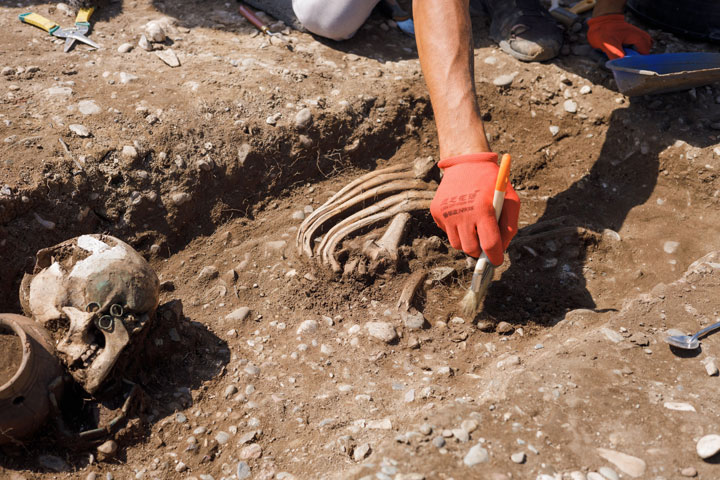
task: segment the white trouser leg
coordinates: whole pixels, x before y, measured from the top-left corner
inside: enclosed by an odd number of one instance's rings
[[[367,19],[379,0],[293,0],[293,9],[298,19],[307,30],[317,35],[336,40],[345,40],[351,38]]]

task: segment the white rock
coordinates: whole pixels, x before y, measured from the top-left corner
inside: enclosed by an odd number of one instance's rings
[[[309,334],[314,334],[318,329],[318,322],[315,320],[306,320],[301,323],[296,332],[298,335]]]
[[[151,21],[146,24],[145,29],[145,33],[148,39],[153,42],[163,42],[166,38],[166,34],[162,26],[156,21]]]
[[[720,435],[714,434],[703,436],[698,442],[696,448],[698,455],[703,459],[707,459],[717,454],[720,450]]]
[[[587,476],[587,480],[606,480],[600,473],[596,472],[589,472]]]
[[[117,48],[118,53],[127,53],[131,51],[134,47],[133,44],[127,42],[122,44]]]
[[[602,327],[600,330],[604,335],[607,339],[614,343],[618,343],[622,341],[623,341],[624,337],[619,333],[606,327]]]
[[[608,480],[620,480],[618,475],[613,469],[603,466],[605,467],[600,467],[598,470],[599,473]]]
[[[646,468],[646,463],[642,459],[626,454],[612,450],[602,448],[598,448],[597,451],[600,456],[616,466],[619,470],[628,475],[635,478],[644,476]]]
[[[371,449],[370,444],[364,443],[354,448],[353,453],[353,459],[357,462],[361,461],[369,455]]]
[[[585,475],[583,472],[579,471],[572,471],[574,472],[570,472],[570,479],[573,480],[587,480]]]
[[[587,85],[584,86],[579,89],[579,93],[584,95],[588,94],[592,92],[592,90],[591,86]]]
[[[394,328],[390,323],[384,322],[369,322],[365,324],[366,330],[370,336],[386,343],[390,343],[396,340],[398,337],[397,333]]]
[[[664,407],[671,410],[682,411],[692,412],[696,412],[696,410],[691,404],[682,402],[664,402]]]
[[[367,422],[367,429],[392,430],[392,424],[390,419],[385,418],[381,420],[372,420]]]
[[[666,241],[663,246],[663,251],[664,249],[665,253],[672,254],[676,252],[680,244],[676,241]]]
[[[138,153],[135,147],[133,146],[127,145],[122,148],[122,149],[121,153],[124,158],[131,160],[137,159],[138,157]]]
[[[312,111],[308,108],[304,108],[298,112],[295,117],[295,127],[300,130],[303,130],[310,126],[312,122]]]
[[[71,96],[73,92],[71,88],[67,87],[51,87],[46,90],[47,95],[51,97],[67,97]]]
[[[521,464],[525,462],[526,458],[526,454],[523,452],[519,452],[511,455],[511,459],[514,463]]]
[[[563,103],[563,107],[566,112],[571,113],[576,113],[578,108],[578,106],[576,102],[572,100],[567,100]]]
[[[225,321],[232,322],[241,322],[245,320],[248,316],[251,310],[247,307],[240,307],[230,313],[224,317]]]
[[[472,447],[465,456],[462,462],[467,466],[473,466],[479,463],[483,463],[489,461],[489,455],[486,449],[479,444]]]
[[[127,84],[135,81],[139,79],[139,77],[133,74],[132,74],[125,72],[121,72],[119,73],[120,83],[125,84]]]
[[[90,136],[90,132],[88,128],[82,125],[78,124],[70,124],[68,128],[72,132],[79,137],[83,137],[82,138]]]
[[[719,371],[714,357],[709,357],[702,361],[703,365],[704,364],[706,371],[709,376],[714,376],[718,375]]]
[[[240,461],[238,464],[236,475],[238,479],[239,480],[245,480],[250,477],[251,471],[249,465],[245,462]]]
[[[171,67],[176,67],[180,66],[180,62],[175,52],[171,49],[167,49],[163,50],[159,50],[154,52],[156,56],[162,60],[165,63]]]
[[[559,127],[554,125],[553,125],[549,127],[550,133],[553,135],[551,136],[556,136],[559,132]]]
[[[179,206],[188,202],[191,200],[191,196],[187,193],[183,192],[176,192],[172,194],[171,194],[170,198],[172,203],[176,206]]]
[[[517,73],[514,73],[510,74],[500,75],[493,80],[493,84],[496,86],[505,87],[511,85]]]
[[[100,107],[96,104],[94,100],[83,100],[78,103],[78,109],[82,114],[86,115],[90,115],[98,113],[101,111]]]

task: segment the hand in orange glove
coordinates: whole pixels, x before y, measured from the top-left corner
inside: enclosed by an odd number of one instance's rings
[[[503,261],[503,253],[517,232],[520,203],[518,196],[510,184],[507,188],[502,212],[498,223],[495,218],[495,213],[492,203],[498,171],[497,153],[479,153],[442,159],[437,166],[444,169],[444,174],[430,207],[430,212],[438,226],[445,231],[452,247],[463,251],[470,256],[479,257],[483,250],[492,264],[499,266]]]
[[[633,46],[640,54],[649,54],[652,43],[652,39],[648,33],[626,22],[623,14],[610,14],[592,18],[587,21],[589,28],[587,34],[587,38],[591,46],[604,52],[610,59],[621,58],[625,56],[623,49],[623,45]]]

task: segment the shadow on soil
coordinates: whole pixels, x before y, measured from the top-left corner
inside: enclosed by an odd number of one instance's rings
[[[658,97],[633,100],[628,107],[614,110],[610,119],[605,141],[597,158],[590,171],[567,189],[548,199],[544,214],[534,224],[521,229],[509,248],[510,266],[501,279],[491,284],[485,304],[485,311],[494,317],[513,323],[533,322],[550,325],[570,310],[580,308],[595,309],[596,303],[586,286],[588,259],[595,252],[606,248],[601,243],[607,230],[620,231],[631,209],[646,202],[654,190],[661,170],[682,170],[680,165],[660,165],[659,154],[680,139],[695,147],[706,147],[714,143],[701,119],[692,117],[698,113],[686,101],[687,91],[662,96],[663,111],[651,107]]]

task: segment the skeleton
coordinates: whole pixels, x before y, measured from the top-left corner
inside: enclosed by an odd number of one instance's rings
[[[36,265],[33,274],[24,276],[19,297],[25,313],[50,331],[56,337],[58,354],[74,379],[90,394],[95,394],[107,379],[121,355],[129,346],[136,345],[142,340],[149,324],[154,317],[159,299],[159,282],[156,274],[141,255],[124,242],[107,235],[84,235],[38,252]]]
[[[399,245],[402,241],[411,212],[428,210],[437,186],[432,177],[436,170],[433,158],[418,158],[410,165],[398,165],[374,171],[355,180],[343,188],[303,221],[297,233],[296,242],[299,251],[310,257],[317,256],[335,272],[343,271],[346,275],[356,271],[363,273],[367,268],[367,259],[371,260],[371,269],[378,265],[397,262]],[[338,260],[337,249],[344,239],[351,235],[376,224],[389,221],[389,225],[380,239],[369,237],[361,249],[366,259],[349,259],[343,268]],[[312,248],[317,233],[328,223],[346,215],[328,230],[316,248]]]

